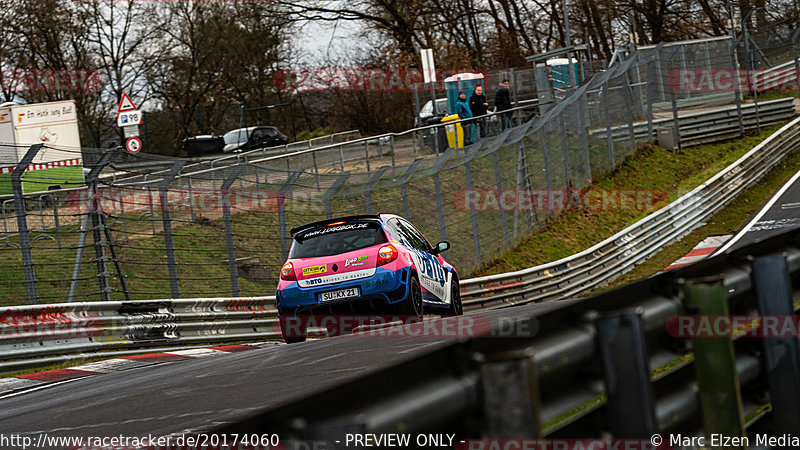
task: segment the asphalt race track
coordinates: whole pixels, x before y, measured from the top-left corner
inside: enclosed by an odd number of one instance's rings
[[[739,232],[724,245],[715,252],[719,254],[729,249],[736,249],[786,231],[800,227],[800,170],[763,206]]]
[[[48,385],[0,397],[0,433],[35,437],[46,432],[50,436],[160,436],[201,433],[223,425],[233,423],[387,367],[457,343],[460,337],[367,336],[351,335],[184,361],[143,367]],[[572,300],[509,308],[465,316],[486,327],[528,319],[542,313],[569,305]]]

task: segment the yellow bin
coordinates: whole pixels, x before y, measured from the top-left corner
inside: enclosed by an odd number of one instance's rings
[[[449,147],[452,148],[463,148],[464,132],[461,123],[453,123],[445,126],[445,129]],[[452,114],[441,119],[442,123],[457,121],[459,118],[457,114]]]

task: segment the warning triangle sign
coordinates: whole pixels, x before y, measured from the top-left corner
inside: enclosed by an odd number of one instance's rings
[[[129,96],[125,93],[123,93],[121,100],[119,105],[118,112],[132,111],[136,110],[136,108]]]

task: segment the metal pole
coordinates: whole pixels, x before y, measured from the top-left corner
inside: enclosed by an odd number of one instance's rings
[[[503,186],[498,154],[499,148],[492,153],[493,157],[495,177],[496,187],[497,185],[498,192],[503,192]],[[508,227],[508,223],[504,207],[500,209],[502,227],[503,239],[506,244],[510,243],[509,231]]]
[[[603,104],[605,119],[607,143],[610,164],[612,168],[615,168],[614,146],[611,125],[610,110],[609,99],[610,95],[609,88],[609,83],[607,80],[603,88]]]
[[[96,166],[92,168],[86,178],[88,186],[89,198],[89,215],[92,225],[96,261],[98,274],[97,275],[101,301],[109,301],[109,296],[110,288],[108,284],[108,273],[106,265],[107,259],[105,252],[104,223],[100,220],[101,208],[97,187],[99,174],[102,170],[110,161],[112,153],[105,153]]]
[[[19,237],[29,302],[31,304],[38,304],[39,297],[38,295],[33,261],[32,260],[30,236],[28,232],[24,199],[21,178],[27,168],[39,151],[43,146],[43,144],[37,144],[31,146],[12,173],[11,178],[18,228]]]
[[[738,71],[737,44],[737,39],[735,29],[735,17],[732,3],[728,3],[727,6],[731,27],[730,31],[731,37],[730,43],[731,43],[730,55],[731,59],[731,68],[736,75],[733,77],[734,81],[734,87],[735,99],[740,137],[744,137],[744,130],[742,109],[741,102],[741,91],[739,83]]]
[[[221,188],[222,194],[223,219],[225,228],[226,242],[231,289],[231,295],[237,298],[240,294],[238,278],[238,270],[232,224],[232,220],[230,200],[230,189],[235,180],[240,176],[247,166],[247,163],[241,163],[234,168],[230,175],[223,183]]]
[[[88,231],[88,223],[89,217],[88,214],[84,216],[81,227],[78,248],[76,254],[75,264],[71,281],[69,294],[68,297],[68,302],[72,302],[74,299],[77,287],[78,279],[80,272],[80,265],[82,264],[83,252]]]
[[[474,208],[470,208],[470,212],[475,250],[476,261],[480,266],[482,259],[480,244],[480,236],[477,219],[477,213]],[[466,173],[467,187],[468,191],[472,192],[474,188],[471,166],[471,160],[466,163],[465,169]]]
[[[168,192],[168,188],[174,178],[186,163],[186,160],[179,160],[173,164],[169,172],[165,174],[159,186],[159,191],[162,221],[162,224],[164,233],[165,247],[172,298],[176,299],[180,298],[180,294],[178,282],[178,277],[174,243],[171,225],[171,219]]]

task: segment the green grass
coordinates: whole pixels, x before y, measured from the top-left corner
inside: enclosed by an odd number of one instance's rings
[[[82,166],[65,166],[27,172],[22,177],[23,192],[27,193],[44,191],[48,191],[48,186],[55,185],[61,186],[62,188],[73,187],[84,183],[82,170]],[[0,195],[10,195],[14,193],[11,186],[11,174],[2,174],[0,177]]]
[[[646,145],[619,165],[615,171],[602,178],[590,187],[598,189],[645,189],[665,192],[667,196],[654,205],[654,211],[694,188],[737,159],[780,128],[782,123],[766,129],[758,136],[747,136],[741,139],[687,148],[680,152],[671,152],[654,145]],[[476,276],[493,274],[522,269],[560,259],[586,249],[641,219],[652,211],[618,209],[609,211],[588,210],[564,212],[549,223],[547,230],[527,237],[516,247],[475,272]],[[635,270],[623,278],[630,281],[633,273],[643,276],[643,272]],[[769,193],[760,191],[758,199],[763,199]]]

